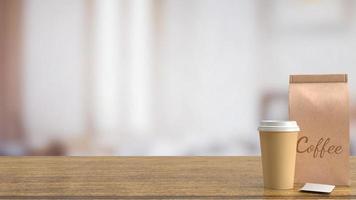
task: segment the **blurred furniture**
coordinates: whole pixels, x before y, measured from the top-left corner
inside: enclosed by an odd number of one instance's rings
[[[22,37],[21,33],[22,29],[22,2],[19,0],[1,0],[0,3],[0,154],[11,154],[13,155],[23,151],[24,140],[25,138],[22,121],[22,116],[23,111],[22,106],[22,89],[21,74],[22,76],[21,65],[22,54],[21,47]]]
[[[301,185],[296,184],[294,190],[269,190],[263,188],[260,158],[256,157],[1,157],[0,180],[1,184],[0,191],[0,199],[242,199],[260,199],[264,198],[277,199],[287,199],[294,198],[299,199],[344,198],[356,198],[356,157],[350,158],[351,164],[351,176],[352,180],[351,187],[338,187],[329,195],[297,192]]]
[[[260,120],[267,119],[288,119],[288,91],[272,90],[268,90],[265,92],[263,92],[260,98],[259,107],[259,112]]]

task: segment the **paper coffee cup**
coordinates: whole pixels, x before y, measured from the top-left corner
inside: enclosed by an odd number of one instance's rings
[[[266,188],[277,189],[289,189],[293,188],[294,182],[295,169],[296,149],[298,133],[300,131],[299,127],[295,121],[286,121],[262,120],[258,129],[260,133],[261,157],[262,157],[263,175],[264,185]]]

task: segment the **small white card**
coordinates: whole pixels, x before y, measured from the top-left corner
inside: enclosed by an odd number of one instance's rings
[[[299,191],[311,192],[324,193],[331,193],[335,187],[335,185],[318,184],[312,183],[306,183]]]

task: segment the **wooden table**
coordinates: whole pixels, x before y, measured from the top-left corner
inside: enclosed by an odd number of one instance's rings
[[[263,188],[260,158],[256,157],[0,157],[0,199],[237,199],[255,199],[268,198],[272,199],[301,198],[356,198],[356,190],[355,186],[356,176],[356,157],[350,158],[352,183],[352,187],[337,187],[330,195],[297,192],[300,185],[296,185],[294,190],[269,190]]]

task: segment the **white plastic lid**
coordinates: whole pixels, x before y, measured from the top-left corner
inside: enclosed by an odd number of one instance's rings
[[[300,131],[300,129],[296,121],[288,121],[270,120],[262,120],[260,123],[258,130],[260,131],[269,132],[293,132]]]

